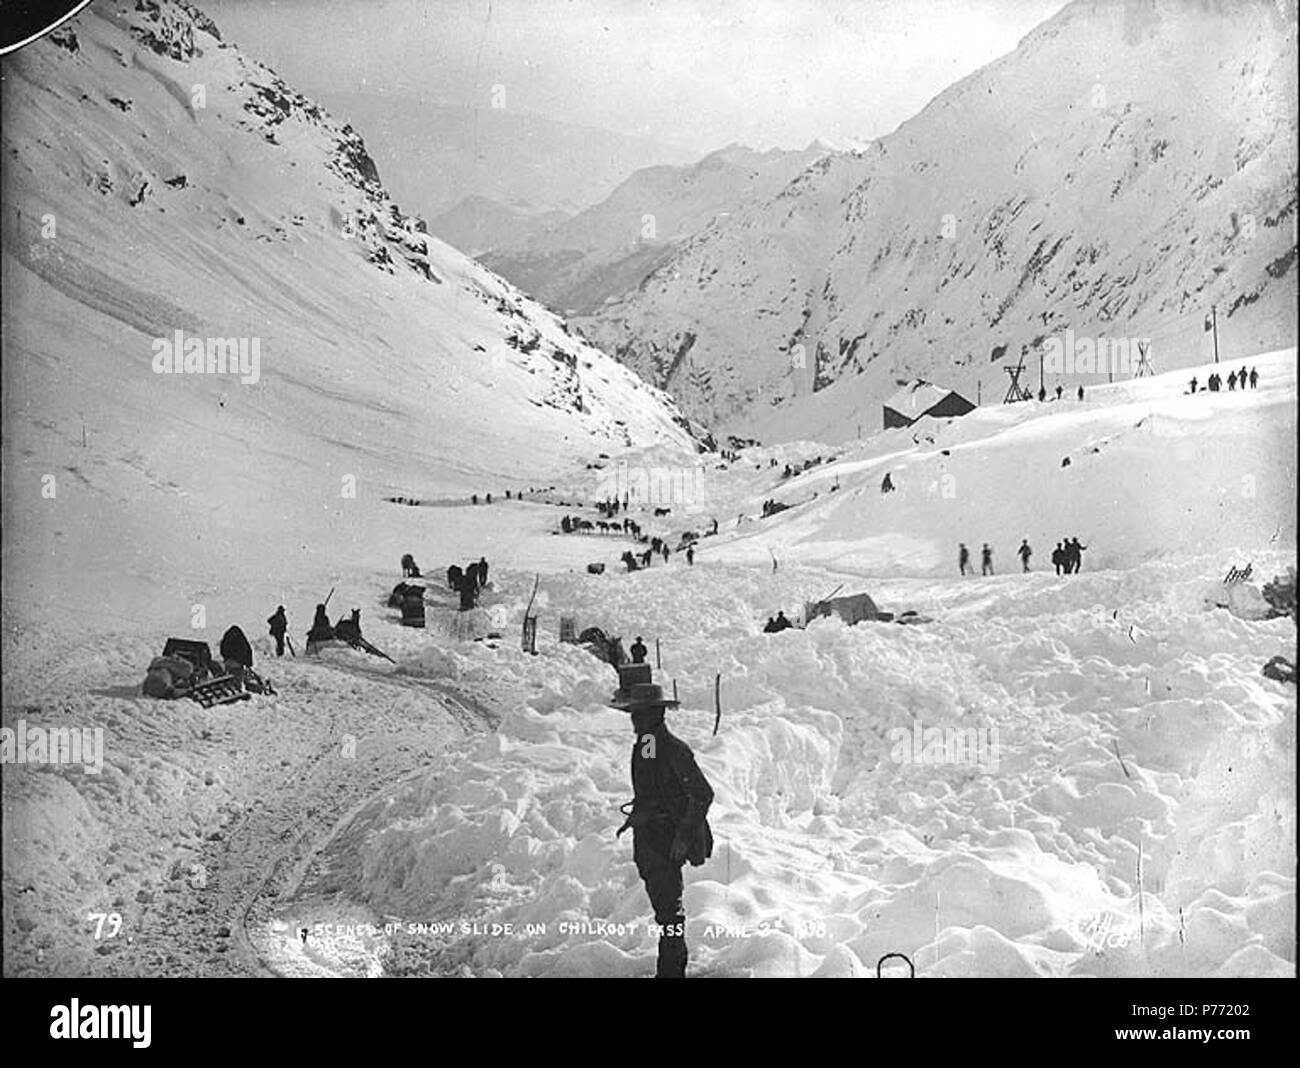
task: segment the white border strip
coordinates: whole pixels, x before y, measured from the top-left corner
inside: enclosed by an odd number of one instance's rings
[[[0,47],[0,56],[10,53],[30,43],[51,32],[76,15],[90,4],[91,0],[83,0],[73,10],[38,32],[21,41],[9,46]]]

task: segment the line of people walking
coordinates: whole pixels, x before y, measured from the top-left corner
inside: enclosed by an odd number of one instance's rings
[[[993,558],[993,551],[987,542],[982,544],[981,551],[981,575],[994,575]],[[971,564],[970,551],[964,543],[959,543],[959,571],[961,575],[975,574]]]
[[[1078,538],[1074,537],[1058,542],[1051,559],[1057,574],[1078,572],[1081,562],[1081,554],[1087,547],[1080,544]],[[981,575],[986,576],[995,574],[993,558],[993,550],[987,542],[981,545]],[[1031,569],[1030,562],[1034,551],[1025,538],[1015,552],[1021,563],[1023,573],[1029,573]],[[974,574],[970,551],[964,543],[959,543],[959,571],[961,575]]]
[[[1259,377],[1257,370],[1253,366],[1247,374],[1246,368],[1242,367],[1237,371],[1230,373],[1227,379],[1228,390],[1233,391],[1240,387],[1244,391],[1248,385],[1251,390],[1257,388]],[[1203,391],[1218,392],[1222,390],[1223,378],[1216,372],[1212,372],[1208,378]],[[1190,382],[1190,393],[1196,394],[1198,386],[1198,379],[1194,376]]]

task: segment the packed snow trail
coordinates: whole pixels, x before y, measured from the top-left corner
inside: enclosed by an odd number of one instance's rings
[[[73,715],[103,727],[107,741],[103,773],[93,778],[76,768],[29,766],[5,777],[7,912],[22,930],[35,934],[30,956],[8,955],[7,974],[180,976],[256,974],[265,971],[243,934],[245,916],[296,883],[300,870],[351,806],[402,775],[437,767],[451,741],[494,726],[478,695],[445,683],[407,679],[397,670],[375,671],[350,649],[330,649],[317,658],[267,658],[264,639],[256,643],[260,670],[274,681],[277,694],[205,710],[186,700],[157,701],[139,696],[138,686],[94,686],[94,674],[131,679],[150,655],[133,639],[96,644],[100,660],[85,678],[86,649],[78,650],[85,693],[56,686],[48,696],[6,712],[5,726],[18,714],[35,724]],[[121,932],[94,938],[98,913],[121,916]]]

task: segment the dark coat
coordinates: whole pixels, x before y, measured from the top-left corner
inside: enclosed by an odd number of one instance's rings
[[[622,829],[644,827],[655,824],[671,828],[674,835],[683,834],[688,840],[687,859],[692,866],[701,866],[712,853],[713,837],[706,816],[714,796],[712,789],[697,764],[690,748],[661,722],[657,727],[638,736],[632,749],[631,772],[634,795],[633,811]],[[650,735],[654,740],[653,757],[647,755]]]
[[[222,638],[219,649],[223,660],[233,660],[247,668],[251,668],[253,664],[253,656],[251,646],[241,629],[237,626],[231,626],[225,633]]]
[[[318,642],[332,640],[334,636],[333,628],[326,615],[323,606],[318,606],[311,628],[307,635],[309,642]]]
[[[461,611],[476,608],[478,591],[474,575],[466,574],[459,588],[460,600],[459,606]]]

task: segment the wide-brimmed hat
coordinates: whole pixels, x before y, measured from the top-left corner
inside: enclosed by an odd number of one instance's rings
[[[679,701],[664,697],[663,690],[659,684],[649,683],[634,683],[627,698],[617,696],[610,702],[610,706],[628,712],[652,708],[674,708],[680,705]]]

